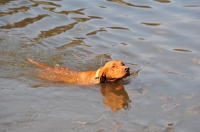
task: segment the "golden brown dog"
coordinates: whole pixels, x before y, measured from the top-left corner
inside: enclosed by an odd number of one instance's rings
[[[43,69],[38,70],[37,76],[38,76],[45,79],[53,81],[57,81],[66,82],[71,84],[86,85],[92,85],[101,83],[106,82],[112,82],[119,79],[124,78],[130,75],[129,68],[130,67],[125,66],[123,62],[118,60],[114,61],[110,61],[105,64],[105,65],[101,67],[97,70],[92,71],[88,71],[80,72],[72,70],[67,68],[59,67],[51,67],[41,63],[35,61],[29,58],[26,59],[37,66],[41,67]]]

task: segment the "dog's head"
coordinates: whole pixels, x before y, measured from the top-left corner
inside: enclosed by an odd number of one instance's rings
[[[122,61],[116,60],[114,61],[110,61],[106,63],[103,67],[101,67],[99,76],[100,78],[100,83],[105,82],[111,82],[119,79],[124,78],[128,76],[130,76],[130,72],[129,71],[130,68],[126,66],[125,65]]]

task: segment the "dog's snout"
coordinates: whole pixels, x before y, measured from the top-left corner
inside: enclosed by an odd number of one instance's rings
[[[125,67],[124,69],[126,72],[130,72],[129,71],[130,68],[129,67]]]

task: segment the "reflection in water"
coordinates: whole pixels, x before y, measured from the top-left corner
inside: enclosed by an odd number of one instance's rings
[[[121,42],[120,43],[125,46],[129,44],[122,42]]]
[[[162,3],[170,3],[172,1],[168,0],[154,0],[154,1]]]
[[[16,8],[10,8],[8,9],[12,11],[8,12],[0,12],[0,16],[2,17],[3,16],[10,15],[20,12],[25,12],[29,10],[30,8],[39,6],[41,4],[45,5],[49,5],[58,7],[62,7],[60,6],[62,5],[56,4],[52,2],[39,1],[29,0],[35,4],[23,6]],[[0,5],[3,5],[8,3],[12,1],[10,0],[1,0],[0,3]],[[45,8],[44,6],[43,8]],[[55,9],[54,7],[53,9]]]
[[[4,5],[11,2],[13,0],[1,0],[0,3],[0,5]]]
[[[140,40],[145,40],[145,38],[137,38]]]
[[[59,7],[61,7],[61,5],[53,3],[53,2],[40,1],[30,0],[32,2],[38,5],[42,4],[45,5],[49,5]]]
[[[3,17],[1,16],[11,15],[15,13],[21,12],[25,12],[31,8],[27,6],[21,6],[23,7],[15,8],[8,8],[13,11],[7,12],[0,12],[0,16]]]
[[[107,30],[103,29],[98,29],[100,30],[93,31],[89,33],[85,34],[88,35],[94,35],[98,33],[99,32],[107,32]]]
[[[123,1],[124,0],[106,0],[112,2],[117,2],[117,3],[129,6],[137,7],[142,8],[153,8],[149,6],[137,5]]]
[[[176,51],[187,52],[192,52],[190,50],[182,49],[173,49]]]
[[[76,18],[72,17],[72,19],[76,20],[78,22],[86,22],[91,19],[89,18]]]
[[[87,35],[95,35],[99,32],[107,32],[107,30],[102,28],[98,30],[96,30],[86,34]],[[130,30],[128,28],[122,27],[105,27],[108,28],[112,29],[125,30]]]
[[[72,16],[72,19],[76,20],[78,22],[85,22],[92,19],[103,19],[103,18],[96,16],[87,16],[90,18],[73,18]]]
[[[93,19],[104,19],[102,17],[96,16],[87,16]]]
[[[128,95],[124,88],[123,83],[121,80],[119,81],[110,83],[106,83],[100,84],[100,91],[105,98],[104,100],[103,98],[103,103],[111,108],[112,111],[116,113],[122,108],[125,108],[123,109],[128,110],[130,107],[131,100],[130,100]]]
[[[126,30],[130,30],[128,28],[122,27],[106,27],[108,28],[115,29]]]
[[[140,23],[148,26],[158,26],[162,24],[158,23],[150,23],[146,22],[142,22]]]
[[[185,7],[200,7],[200,5],[184,5],[186,6],[182,6]]]
[[[90,47],[89,45],[85,44],[85,43],[82,38],[73,40],[71,41],[73,42],[71,42],[58,47],[56,48],[59,50],[68,49],[66,48],[73,47],[78,45],[82,45]],[[70,40],[71,40],[71,39],[70,38]]]
[[[26,18],[23,20],[19,22],[17,22],[13,24],[9,24],[5,26],[1,26],[0,28],[8,29],[17,28],[22,28],[27,26],[28,25],[40,20],[44,18],[45,17],[50,16],[46,14],[42,14],[44,15],[38,15],[37,17],[33,18]]]
[[[86,9],[82,8],[81,9],[68,11],[64,11],[56,12],[54,10],[55,13],[60,14],[66,15],[70,14],[74,14],[85,15],[83,12],[80,12]]]
[[[32,41],[37,41],[42,39],[51,37],[62,33],[67,31],[68,30],[72,29],[74,26],[75,24],[76,26],[77,22],[75,22],[68,25],[60,26],[54,28],[47,31],[41,31],[41,34],[37,35],[39,36]]]

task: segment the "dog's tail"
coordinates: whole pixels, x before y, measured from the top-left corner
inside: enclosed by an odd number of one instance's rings
[[[34,64],[39,67],[44,68],[51,68],[51,67],[46,65],[42,63],[37,62],[29,58],[27,58],[28,61]]]

